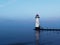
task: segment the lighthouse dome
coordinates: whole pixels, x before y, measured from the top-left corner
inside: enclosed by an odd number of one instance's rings
[[[38,14],[37,13],[35,18],[40,18]]]

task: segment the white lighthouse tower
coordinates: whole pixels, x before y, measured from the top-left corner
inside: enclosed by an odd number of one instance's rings
[[[38,14],[36,14],[35,21],[35,31],[36,41],[36,45],[39,45],[39,41],[40,35],[40,23],[39,18],[40,18]]]
[[[40,18],[38,14],[37,14],[35,18],[36,22],[35,20],[35,30],[40,30],[40,23],[39,18]]]

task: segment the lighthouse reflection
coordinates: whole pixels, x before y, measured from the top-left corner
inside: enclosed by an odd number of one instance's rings
[[[36,45],[40,45],[39,41],[40,35],[40,31],[38,30],[35,31],[36,41]]]

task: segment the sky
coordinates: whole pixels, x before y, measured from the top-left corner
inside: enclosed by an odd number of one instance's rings
[[[39,14],[41,18],[41,19],[45,19],[49,20],[52,19],[50,20],[55,19],[59,19],[60,17],[60,0],[0,0],[0,19],[8,19],[15,20],[26,19],[30,19],[34,18],[36,14]]]

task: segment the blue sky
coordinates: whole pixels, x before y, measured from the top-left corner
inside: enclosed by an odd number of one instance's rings
[[[24,19],[28,19],[32,18],[30,19],[34,18],[34,16],[38,13],[40,15],[41,19],[50,19],[48,20],[53,19],[59,19],[60,17],[60,0],[0,0],[0,18],[7,19],[18,19],[16,20]]]

